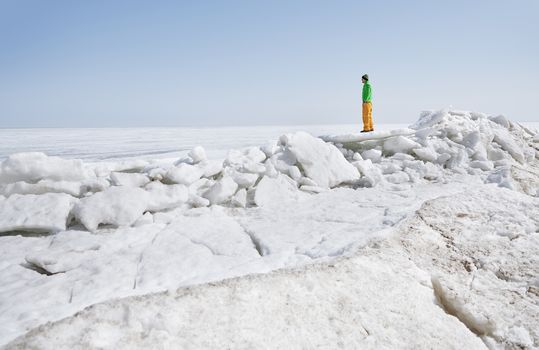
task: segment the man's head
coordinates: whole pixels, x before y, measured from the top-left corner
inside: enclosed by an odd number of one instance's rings
[[[368,75],[366,74],[365,73],[362,77],[362,83],[364,83],[368,81],[369,79]]]

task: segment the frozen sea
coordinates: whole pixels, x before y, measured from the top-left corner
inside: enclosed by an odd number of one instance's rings
[[[360,125],[316,125],[203,128],[16,129],[0,129],[0,323],[0,349],[82,349],[215,348],[312,348],[413,349],[539,349],[539,260],[539,136],[502,118],[491,120],[473,112],[441,111],[422,116],[412,131],[403,124],[378,124],[375,134],[358,134]],[[296,130],[324,137],[325,142]],[[9,155],[20,152],[44,152],[53,158],[40,153]],[[539,124],[525,123],[526,127],[536,129]]]
[[[252,126],[205,128],[189,128],[185,127],[153,128],[32,128],[0,129],[0,161],[6,158],[11,154],[21,152],[43,152],[50,156],[60,156],[64,158],[77,158],[89,161],[113,161],[131,159],[151,159],[174,158],[185,156],[189,150],[198,145],[204,146],[210,159],[223,159],[229,150],[263,144],[269,140],[276,140],[280,135],[301,131],[310,132],[313,136],[348,134],[358,132],[362,126],[357,124],[337,124],[335,125],[293,125],[271,126]],[[377,131],[385,131],[403,128],[409,124],[377,124]],[[522,124],[528,127],[539,129],[539,123],[526,122]]]

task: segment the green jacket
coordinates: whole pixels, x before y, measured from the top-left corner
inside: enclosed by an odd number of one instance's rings
[[[368,82],[364,83],[362,93],[362,98],[363,102],[371,102],[372,94],[371,86],[369,82],[367,81]]]

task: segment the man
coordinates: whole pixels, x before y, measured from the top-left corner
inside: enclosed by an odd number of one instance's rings
[[[368,81],[369,79],[367,73],[362,76],[363,89],[362,92],[362,99],[363,103],[362,106],[363,126],[364,124],[362,132],[369,132],[374,131],[373,127],[372,116],[372,106],[371,99],[372,95],[371,86]]]

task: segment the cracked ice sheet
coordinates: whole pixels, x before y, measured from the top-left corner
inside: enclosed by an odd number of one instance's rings
[[[460,182],[456,176],[454,182],[448,185],[434,184],[417,185],[412,189],[397,192],[378,188],[349,189],[339,188],[312,196],[300,201],[289,203],[285,206],[263,207],[234,211],[236,220],[249,232],[261,247],[265,257],[277,254],[283,257],[283,266],[292,266],[315,259],[324,258],[351,253],[375,240],[383,239],[393,232],[394,227],[420,207],[424,201],[443,195],[450,195],[478,185],[471,182]]]
[[[255,262],[261,258],[251,240],[240,225],[220,207],[194,209],[172,221],[166,228],[157,233],[155,237],[142,253],[136,279],[136,287],[149,292],[157,290],[173,289],[179,286],[187,285],[222,279],[252,272],[267,271],[277,267],[263,268],[264,261]]]
[[[4,325],[0,330],[0,342],[4,343],[30,329],[46,322],[67,317],[89,305],[113,298],[148,293],[255,272],[266,272],[280,267],[273,257],[261,259],[249,237],[237,222],[224,212],[222,207],[192,209],[184,216],[180,216],[168,225],[156,224],[133,228],[100,231],[96,234],[80,231],[65,231],[53,236],[34,238],[15,236],[0,237],[0,245],[3,254],[0,263],[0,322]],[[29,262],[53,274],[48,276],[29,268]]]
[[[153,292],[253,273],[265,273],[279,268],[296,266],[353,251],[391,233],[393,225],[412,213],[427,199],[464,190],[467,185],[456,180],[448,184],[428,184],[415,186],[413,190],[393,191],[386,189],[338,189],[269,208],[227,209],[219,207],[192,209],[179,214],[168,225],[152,224],[131,228],[98,230],[95,234],[79,231],[65,231],[54,236],[27,238],[18,236],[0,237],[1,256],[0,265],[0,323],[6,325],[0,329],[0,344],[5,343],[32,328],[49,321],[54,321],[71,315],[85,307],[108,299]],[[26,267],[29,261],[55,274],[47,276]]]
[[[1,237],[0,243],[2,260],[0,272],[0,318],[1,326],[0,341],[4,341],[42,323],[70,315],[88,305],[114,297],[133,295],[132,285],[136,267],[136,262],[142,249],[151,237],[152,232],[159,229],[158,225],[141,230],[127,229],[93,235],[87,232],[73,231],[65,231],[52,236],[33,238],[26,238],[18,236]],[[71,266],[67,271],[47,276],[25,267],[28,263],[26,257],[36,262],[54,262],[55,266]],[[73,244],[79,241],[89,249],[85,251]],[[77,267],[72,266],[73,254],[77,254]],[[88,239],[92,240],[96,245],[88,245]]]

